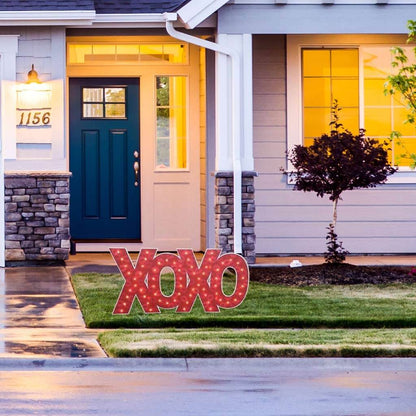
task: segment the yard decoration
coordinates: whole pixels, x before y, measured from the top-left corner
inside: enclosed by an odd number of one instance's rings
[[[408,110],[407,118],[404,123],[416,124],[416,64],[410,64],[409,59],[402,47],[392,47],[393,59],[392,66],[396,73],[392,75],[388,76],[385,86],[385,94],[396,95],[399,101],[405,105]],[[405,151],[397,156],[400,158],[406,158],[410,159],[410,169],[416,169],[416,153],[409,151],[400,139],[401,135],[400,131],[392,131],[390,138],[397,141],[395,143]],[[416,42],[416,21],[409,20],[407,24],[409,31],[407,43]],[[413,51],[416,58],[416,46]]]
[[[370,188],[385,182],[388,176],[394,173],[396,169],[390,165],[386,148],[387,143],[383,143],[365,136],[365,131],[361,129],[358,135],[354,135],[343,127],[339,120],[339,113],[340,109],[335,99],[332,109],[331,133],[314,139],[311,146],[296,145],[289,154],[289,159],[295,170],[289,174],[294,180],[294,189],[309,192],[316,192],[317,196],[323,197],[326,193],[333,204],[333,213],[332,220],[328,228],[325,258],[326,263],[338,264],[343,262],[348,252],[344,249],[336,234],[337,210],[338,202],[342,199],[341,195],[344,191],[363,188]]]
[[[159,307],[170,309],[176,308],[176,312],[190,312],[198,296],[205,312],[220,312],[219,307],[230,309],[239,306],[246,297],[249,284],[249,272],[246,260],[238,254],[229,253],[221,255],[221,249],[207,249],[199,266],[192,250],[188,249],[178,249],[178,255],[171,253],[164,253],[156,255],[157,249],[142,249],[134,266],[128,253],[125,249],[111,248],[110,251],[125,281],[112,314],[129,314],[133,303],[136,296],[145,313],[160,313]],[[175,284],[173,293],[167,296],[162,293],[160,282],[160,276],[164,268],[169,268],[174,272]],[[231,295],[227,295],[223,292],[222,283],[223,275],[228,268],[234,269],[236,278],[235,289]]]

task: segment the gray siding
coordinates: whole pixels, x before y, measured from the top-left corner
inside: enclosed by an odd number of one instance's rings
[[[326,198],[319,198],[315,194],[293,191],[293,187],[287,184],[287,177],[279,170],[286,167],[286,99],[285,37],[281,35],[258,35],[253,37],[254,145],[255,169],[260,173],[256,181],[256,229],[257,241],[256,250],[258,254],[315,254],[325,252],[325,233],[332,216],[332,203]],[[416,253],[416,185],[390,184],[367,190],[361,190],[346,192],[339,206],[338,225],[337,232],[346,249],[353,253]]]
[[[35,170],[66,170],[64,132],[64,98],[65,62],[65,29],[58,27],[16,27],[14,28],[0,28],[0,34],[18,34],[18,53],[16,59],[16,79],[18,83],[24,83],[27,79],[27,74],[33,63],[40,79],[50,88],[52,100],[51,105],[51,123],[50,128],[27,130],[17,129],[16,155],[17,160],[6,160],[6,171]]]
[[[218,11],[218,33],[237,34],[245,33],[280,34],[321,34],[348,33],[353,34],[360,33],[365,34],[394,33],[398,34],[406,33],[406,24],[409,17],[416,15],[416,4],[388,4],[379,5],[375,0],[372,4],[288,4],[284,5],[270,4],[227,4]]]

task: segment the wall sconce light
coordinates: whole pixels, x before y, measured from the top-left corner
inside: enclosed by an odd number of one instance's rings
[[[35,84],[40,84],[41,82],[38,77],[38,73],[37,72],[34,68],[34,64],[32,64],[32,67],[30,71],[28,72],[27,77],[28,77],[26,83],[28,84],[37,83]]]

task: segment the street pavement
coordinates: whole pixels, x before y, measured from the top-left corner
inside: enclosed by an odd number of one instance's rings
[[[0,415],[102,415],[125,416],[141,415],[150,416],[239,416],[243,415],[280,416],[414,416],[416,412],[416,359],[252,359],[74,359],[14,360],[0,359]]]

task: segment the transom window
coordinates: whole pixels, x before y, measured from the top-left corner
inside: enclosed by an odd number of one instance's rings
[[[82,118],[115,119],[126,118],[126,87],[82,87]]]
[[[402,136],[391,143],[391,163],[405,169],[409,167],[409,159],[403,155],[416,153],[416,127],[406,122],[407,109],[397,96],[384,95],[386,79],[392,72],[392,47],[399,44],[360,44],[353,46],[343,46],[332,43],[328,46],[321,45],[303,46],[295,38],[288,41],[288,101],[288,120],[289,148],[303,141],[306,146],[312,143],[312,139],[330,131],[331,105],[336,99],[342,109],[340,119],[345,128],[356,134],[359,128],[364,128],[368,136],[383,141],[389,138],[392,131],[399,131]],[[409,58],[414,57],[412,47],[404,46]]]
[[[113,43],[94,41],[96,42],[83,42],[75,43],[69,42],[67,46],[67,57],[68,65],[107,65],[122,64],[132,65],[139,64],[143,65],[156,64],[186,64],[188,61],[188,49],[186,44],[177,43],[155,44],[146,44],[131,42],[121,42]]]

